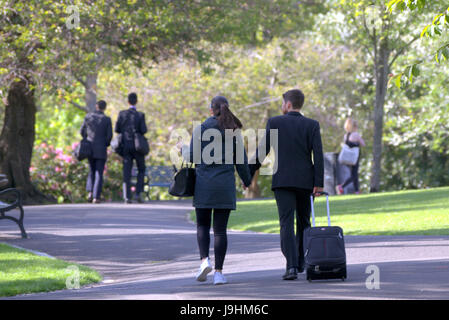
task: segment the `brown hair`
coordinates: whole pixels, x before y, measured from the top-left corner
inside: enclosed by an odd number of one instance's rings
[[[293,109],[298,110],[300,110],[303,106],[305,98],[303,92],[297,89],[293,89],[288,91],[283,94],[283,98],[285,102],[291,102]]]
[[[242,128],[242,124],[240,120],[233,114],[229,108],[229,104],[226,98],[222,96],[217,96],[212,99],[211,106],[213,113],[217,118],[220,129],[224,130],[227,129],[233,129],[233,130]]]

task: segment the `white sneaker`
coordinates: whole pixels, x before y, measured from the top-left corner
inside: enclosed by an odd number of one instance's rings
[[[214,285],[226,284],[227,283],[226,279],[222,273],[220,272],[215,272],[214,277]]]
[[[212,267],[209,258],[206,258],[202,263],[196,276],[196,280],[202,282],[206,281],[208,273],[209,273],[212,271]]]

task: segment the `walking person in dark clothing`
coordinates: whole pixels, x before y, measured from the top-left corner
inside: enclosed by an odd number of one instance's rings
[[[131,194],[131,186],[130,182],[132,173],[133,161],[136,161],[138,171],[135,198],[139,203],[143,202],[143,192],[145,172],[146,168],[145,163],[145,155],[142,154],[136,151],[134,141],[135,133],[145,134],[147,132],[147,128],[145,120],[145,114],[137,111],[136,106],[138,101],[136,93],[130,93],[128,96],[129,109],[120,111],[115,127],[115,132],[122,135],[123,151],[123,193],[125,203],[132,203]]]
[[[290,90],[283,94],[282,115],[273,117],[268,120],[266,128],[265,141],[259,147],[255,155],[250,162],[251,175],[254,176],[255,172],[260,168],[265,158],[259,156],[259,149],[264,147],[266,156],[270,152],[271,142],[270,134],[271,130],[277,130],[278,141],[277,152],[275,158],[277,171],[272,175],[272,188],[274,192],[279,214],[280,226],[281,250],[287,261],[285,274],[283,276],[284,281],[297,279],[297,274],[304,272],[303,232],[306,228],[310,227],[310,215],[311,209],[310,194],[318,195],[323,189],[324,165],[319,122],[305,117],[300,112],[304,103],[304,94],[299,90]],[[296,212],[296,236],[294,226],[295,210]]]
[[[196,281],[206,281],[208,273],[212,271],[212,266],[209,259],[210,231],[213,216],[215,266],[214,283],[216,285],[228,283],[222,272],[227,246],[227,225],[231,210],[236,210],[236,198],[235,169],[247,188],[251,182],[247,158],[240,132],[242,125],[239,119],[230,111],[227,99],[221,96],[217,96],[212,101],[210,107],[210,117],[194,130],[190,146],[186,145],[182,147],[183,158],[196,163],[196,178],[193,205],[196,209],[197,229],[197,239],[202,262],[196,277]],[[218,148],[211,148],[212,144]]]
[[[358,147],[360,151],[360,149],[365,146],[365,142],[357,130],[358,129],[357,122],[351,118],[348,118],[345,123],[344,128],[346,132],[344,136],[344,142],[351,148]],[[359,156],[356,165],[350,166],[350,175],[343,184],[336,186],[336,190],[337,194],[344,194],[344,188],[351,183],[353,183],[356,195],[360,193],[359,186],[359,179],[358,175],[360,155],[361,153],[359,150]]]
[[[88,138],[86,139],[92,143],[92,156],[88,158],[90,170],[87,180],[86,188],[89,194],[88,199],[89,202],[100,203],[103,181],[103,174],[105,165],[107,158],[107,148],[110,144],[112,137],[112,125],[110,117],[106,116],[104,113],[107,105],[105,101],[101,100],[96,103],[96,111],[92,113],[87,114],[82,125],[80,132],[83,138]]]

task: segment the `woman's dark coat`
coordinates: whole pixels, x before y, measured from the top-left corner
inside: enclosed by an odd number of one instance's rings
[[[243,141],[240,136],[233,138],[228,145],[232,145],[231,158],[226,161],[225,154],[225,132],[219,129],[217,117],[212,116],[195,129],[190,145],[190,158],[195,163],[196,171],[196,176],[195,191],[192,205],[196,208],[208,208],[227,209],[236,210],[236,202],[235,167],[240,177],[246,186],[251,185],[251,179],[246,152],[243,146]],[[200,156],[198,151],[195,158],[194,151],[194,142],[201,146],[201,156],[205,148],[207,148],[205,153],[215,156],[215,149],[208,148],[206,147],[214,141],[215,137],[206,139],[203,135],[209,129],[213,129],[207,132],[213,135],[220,133],[222,150],[221,155],[216,155],[215,159],[222,161],[215,161],[205,163],[204,158]],[[243,158],[240,164],[236,164],[236,148],[241,147],[243,151]],[[208,141],[202,141],[201,137],[206,140]]]

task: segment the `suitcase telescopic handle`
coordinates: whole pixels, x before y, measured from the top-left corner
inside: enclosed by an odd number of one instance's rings
[[[330,214],[329,205],[329,194],[326,192],[319,192],[316,194],[326,195],[327,213],[328,226],[331,226]],[[315,221],[314,202],[314,194],[311,194],[310,198],[311,200],[311,204],[312,222],[312,226],[315,227]]]

